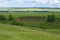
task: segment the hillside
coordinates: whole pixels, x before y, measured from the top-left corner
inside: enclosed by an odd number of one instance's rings
[[[49,31],[49,28],[48,31],[44,29],[46,31],[42,31],[43,29],[42,30],[37,28],[30,28],[31,27],[15,26],[16,25],[0,24],[0,40],[60,40],[60,34],[57,34],[57,33],[52,33],[51,31],[54,31],[52,30],[50,31],[50,32],[48,32]],[[57,32],[59,31],[60,32],[57,28],[56,30],[58,30]],[[55,31],[55,30],[54,30]]]

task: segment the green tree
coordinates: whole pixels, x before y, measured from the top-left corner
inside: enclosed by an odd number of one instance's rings
[[[8,20],[10,21],[14,19],[12,15],[9,15]]]
[[[47,22],[55,22],[56,18],[54,14],[50,15],[48,15],[47,18]]]
[[[3,20],[1,21],[6,20],[6,17],[4,15],[0,15],[0,20]]]

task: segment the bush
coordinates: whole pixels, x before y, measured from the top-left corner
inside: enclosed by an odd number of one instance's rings
[[[20,26],[23,26],[23,23],[20,23]]]
[[[0,20],[3,20],[1,21],[6,20],[6,17],[4,15],[0,15]]]
[[[13,25],[18,25],[23,26],[23,23],[21,23],[15,20],[14,20],[10,23]]]
[[[33,27],[37,27],[37,25],[33,23],[32,22],[30,26]]]
[[[10,23],[13,25],[19,25],[20,23],[15,20],[14,20]]]
[[[9,15],[8,20],[10,21],[14,19],[12,15]]]
[[[47,20],[47,22],[55,22],[56,19],[54,14],[50,15],[48,15]]]

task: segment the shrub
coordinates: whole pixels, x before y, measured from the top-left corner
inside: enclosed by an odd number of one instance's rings
[[[47,20],[47,22],[55,22],[56,19],[54,14],[50,15],[48,15]]]
[[[21,26],[23,26],[23,23],[20,23]]]
[[[9,15],[8,20],[10,21],[14,19],[12,15]]]
[[[14,20],[10,23],[13,25],[19,25],[20,23],[15,20]]]
[[[31,27],[37,27],[37,25],[33,23],[31,23]]]
[[[23,26],[23,23],[19,23],[21,22],[14,20],[10,23],[13,25],[18,25]]]
[[[3,20],[1,21],[6,20],[6,17],[4,15],[0,15],[0,20]]]

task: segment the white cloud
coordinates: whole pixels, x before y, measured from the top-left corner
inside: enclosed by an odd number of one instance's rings
[[[0,6],[3,6],[2,2],[1,4],[0,2]]]
[[[36,2],[44,4],[48,2],[48,0],[36,0]]]
[[[57,5],[59,8],[60,6],[60,0],[0,0],[0,7],[10,7],[10,6],[12,7],[17,6],[15,7],[20,7],[24,6],[22,7],[27,6],[27,7],[30,6],[35,6],[33,7],[39,6],[37,7],[41,6],[45,6],[43,7],[47,6],[54,7]]]
[[[54,0],[54,3],[60,3],[60,1],[58,0]]]

